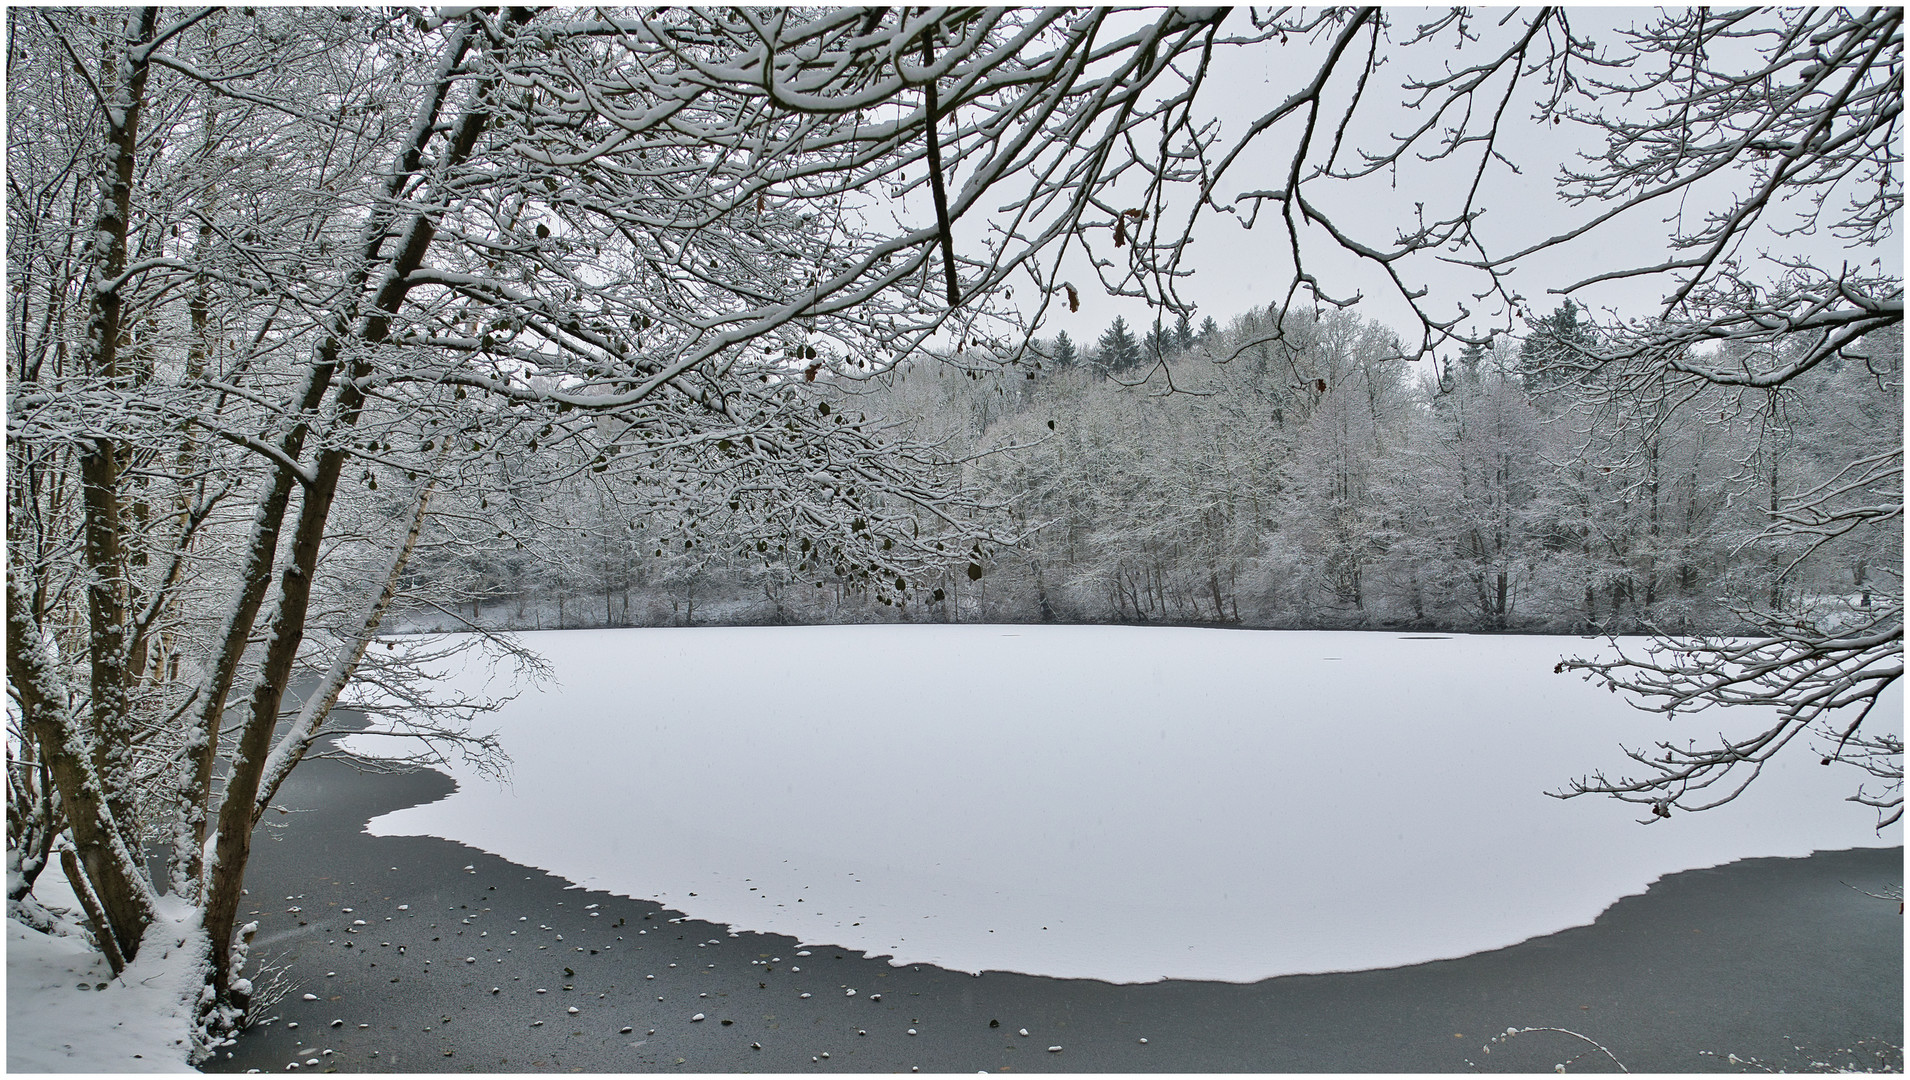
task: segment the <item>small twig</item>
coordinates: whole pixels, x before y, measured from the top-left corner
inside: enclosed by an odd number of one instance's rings
[[[1899,885],[1894,887],[1895,891],[1881,894],[1868,891],[1840,880],[1840,884],[1869,897],[1885,901],[1894,900],[1899,903],[1899,914],[1904,914],[1904,900],[1903,887]]]
[[[1499,1035],[1493,1037],[1489,1042],[1496,1043],[1523,1034],[1535,1032],[1553,1032],[1569,1036],[1587,1044],[1589,1048],[1576,1056],[1554,1066],[1555,1071],[1562,1073],[1566,1071],[1566,1066],[1595,1050],[1609,1058],[1621,1073],[1630,1072],[1611,1050],[1587,1036],[1561,1027],[1538,1026],[1536,1027],[1509,1028]]]

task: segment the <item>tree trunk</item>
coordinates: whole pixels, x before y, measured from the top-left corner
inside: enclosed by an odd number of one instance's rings
[[[226,783],[214,845],[217,858],[208,873],[203,919],[212,947],[213,985],[223,999],[228,993],[234,970],[232,943],[245,866],[249,858],[256,806],[284,692],[304,632],[312,585],[342,469],[350,456],[341,439],[332,439],[318,457],[304,491],[289,563],[280,578],[278,610],[266,638],[265,655]],[[386,338],[412,287],[409,277],[421,266],[437,232],[428,210],[414,211],[355,337],[365,345],[376,346]],[[439,167],[454,167],[467,158],[488,117],[481,88],[460,116]],[[351,379],[338,384],[335,426],[344,431],[355,426],[367,398],[358,381],[372,374],[368,364],[355,360]],[[463,54],[465,35],[459,33],[447,50],[447,61]],[[449,63],[441,68],[440,93],[448,92]]]
[[[41,757],[59,793],[80,861],[102,909],[105,921],[123,956],[131,958],[154,914],[154,900],[132,846],[113,816],[80,734],[70,723],[66,703],[73,698],[61,679],[47,640],[31,619],[32,608],[19,575],[9,574],[6,647],[8,679],[16,696],[26,734],[37,743]]]
[[[65,849],[60,852],[62,869],[76,897],[80,903],[87,922],[101,951],[105,954],[113,975],[117,977],[126,967],[126,959],[107,923],[97,900],[92,893],[85,876],[72,849]]]
[[[190,818],[186,850],[175,855],[175,878],[195,890],[201,888],[209,822],[211,785],[224,707],[268,589],[291,492],[304,477],[287,465],[278,466],[260,497],[238,593],[220,634],[220,648],[187,739],[189,749],[195,751],[194,768],[180,800]],[[360,233],[358,260],[347,278],[347,297],[332,315],[325,339],[319,344],[298,395],[295,420],[277,446],[284,461],[298,462],[313,418],[322,403],[339,368],[342,344],[352,335],[358,315],[359,294],[380,259],[397,213],[395,198],[420,165],[452,85],[451,74],[469,47],[468,35],[461,32],[453,35],[439,63],[432,91],[418,109],[410,140],[401,150],[385,189],[393,201],[375,211]],[[421,261],[424,250],[413,253]]]
[[[87,732],[74,727],[66,712],[69,698],[56,676],[48,643],[31,620],[32,605],[12,591],[18,577],[9,574],[8,665],[28,734],[38,742],[65,807],[82,863],[101,905],[106,930],[125,959],[131,959],[152,916],[152,899],[132,853],[132,720],[127,686],[125,557],[121,542],[119,445],[109,437],[86,439],[80,450],[88,620],[91,706]],[[102,195],[94,220],[86,286],[86,323],[78,361],[81,370],[112,385],[117,383],[123,283],[139,120],[148,67],[138,46],[152,39],[159,10],[147,7],[127,17],[124,48],[107,88],[113,99],[103,103],[109,132],[101,167]]]
[[[271,580],[283,522],[298,475],[290,466],[278,466],[259,500],[241,576],[241,587],[219,635],[220,645],[187,736],[187,749],[193,756],[193,769],[179,800],[188,814],[187,834],[174,858],[173,877],[194,893],[199,893],[208,835],[212,778],[218,754],[218,734],[225,706]],[[308,370],[300,395],[298,421],[280,441],[279,448],[288,460],[298,460],[313,415],[320,404],[336,369],[335,346]]]
[[[378,631],[421,535],[437,480],[427,478],[414,501],[407,532],[394,552],[379,593],[370,601],[359,621],[359,628],[349,646],[335,659],[328,673],[302,704],[300,712],[265,762],[253,808],[253,824],[255,828],[281,784],[306,753]]]

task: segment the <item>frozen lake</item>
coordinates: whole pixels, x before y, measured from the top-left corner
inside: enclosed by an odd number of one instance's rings
[[[1041,626],[906,626],[563,631],[522,635],[553,664],[558,683],[514,700],[493,718],[514,765],[508,786],[459,768],[456,795],[374,819],[371,833],[451,838],[590,887],[662,902],[696,917],[963,971],[1000,970],[1125,982],[1180,978],[1250,981],[1276,975],[1393,966],[1487,950],[1583,923],[1663,874],[1745,858],[1902,843],[1901,825],[1876,833],[1874,810],[1843,801],[1857,784],[1854,770],[1821,767],[1808,751],[1786,755],[1732,807],[1642,827],[1640,808],[1588,797],[1563,802],[1543,794],[1594,768],[1623,771],[1619,743],[1711,737],[1718,714],[1669,723],[1552,667],[1564,655],[1598,648],[1578,638]],[[1900,692],[1877,715],[1901,720]],[[450,678],[476,689],[480,675],[459,671]]]

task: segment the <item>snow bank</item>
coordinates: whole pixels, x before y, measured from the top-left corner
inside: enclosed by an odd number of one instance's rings
[[[75,930],[47,934],[12,919],[7,920],[7,1072],[80,1073],[196,1072],[187,1063],[192,1000],[202,983],[192,908],[171,897],[161,899],[161,919],[150,929],[138,958],[115,980],[105,959]],[[35,896],[50,909],[76,913],[78,906],[55,866],[36,880]]]
[[[445,836],[616,894],[657,899],[696,917],[967,971],[994,969],[1132,983],[1165,977],[1246,981],[1284,974],[1391,966],[1480,952],[1582,923],[1664,874],[1751,857],[1902,843],[1899,826],[1877,835],[1873,810],[1845,802],[1856,776],[1792,753],[1729,809],[1641,827],[1639,809],[1604,799],[1553,800],[1544,793],[1593,768],[1623,771],[1619,748],[1667,736],[1710,738],[1718,714],[1673,723],[1629,708],[1621,698],[1551,669],[1563,653],[1596,650],[1581,639],[1046,626],[834,627],[575,631],[523,635],[554,664],[558,685],[513,701],[496,717],[515,778],[507,787],[460,769],[451,798],[375,819],[374,834]],[[481,677],[461,671],[452,680],[474,691]],[[1901,717],[1900,697],[1878,713]]]

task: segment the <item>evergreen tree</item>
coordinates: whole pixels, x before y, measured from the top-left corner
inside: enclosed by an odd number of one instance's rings
[[[1553,391],[1574,381],[1574,373],[1588,368],[1591,362],[1588,355],[1596,344],[1591,325],[1580,319],[1580,308],[1567,298],[1553,313],[1540,321],[1522,343],[1518,360],[1518,370],[1528,394],[1540,395]]]
[[[1080,359],[1075,345],[1064,330],[1056,335],[1049,348],[1050,358],[1057,368],[1064,369],[1071,367]]]
[[[1179,317],[1174,332],[1175,343],[1179,350],[1185,351],[1192,348],[1195,338],[1190,322],[1186,314],[1182,313]]]
[[[1097,341],[1097,349],[1100,362],[1107,370],[1115,372],[1127,371],[1141,363],[1142,355],[1138,342],[1122,317],[1118,315]]]
[[[1477,342],[1472,342],[1465,345],[1460,354],[1459,361],[1463,370],[1476,376],[1488,355],[1488,350],[1485,344]]]
[[[1458,356],[1440,372],[1440,392],[1449,394],[1461,386],[1476,387],[1490,355],[1488,347],[1481,343],[1468,343],[1462,349]]]
[[[1207,316],[1203,320],[1197,335],[1197,340],[1204,342],[1211,340],[1219,331],[1218,324],[1212,316]]]
[[[1167,330],[1157,318],[1155,322],[1142,341],[1142,352],[1145,359],[1151,364],[1161,363],[1174,349],[1174,337],[1171,331]]]

